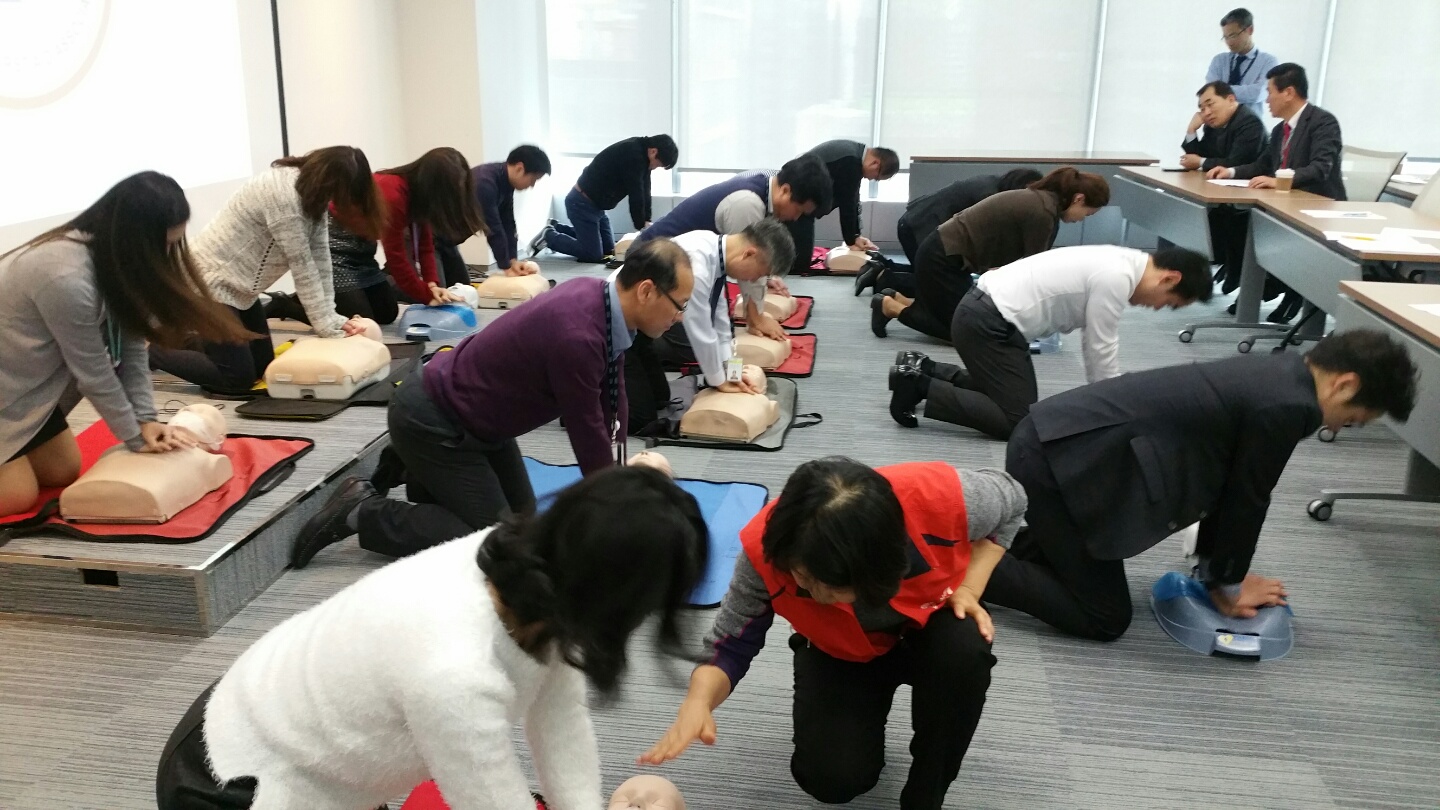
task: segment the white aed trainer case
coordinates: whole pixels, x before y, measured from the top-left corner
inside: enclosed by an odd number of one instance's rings
[[[291,399],[345,400],[368,385],[386,378],[390,371],[390,354],[386,345],[358,335],[337,339],[317,339],[301,340],[271,362],[265,373],[268,394],[273,398]]]
[[[539,273],[525,276],[506,276],[502,274],[493,275],[477,286],[479,297],[478,307],[489,309],[511,309],[549,290],[550,282]]]

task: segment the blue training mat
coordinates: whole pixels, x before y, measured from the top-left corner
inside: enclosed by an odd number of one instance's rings
[[[719,605],[728,587],[734,568],[735,560],[741,549],[739,532],[761,509],[768,499],[768,490],[763,486],[751,483],[729,482],[723,483],[692,479],[677,479],[676,484],[696,498],[710,533],[710,550],[708,566],[700,583],[690,597],[690,606],[707,608]],[[543,511],[549,506],[549,500],[559,491],[582,478],[577,465],[550,465],[526,456],[524,463],[536,496],[538,510]]]

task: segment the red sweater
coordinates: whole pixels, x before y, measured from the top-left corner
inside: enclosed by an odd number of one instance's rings
[[[387,206],[387,223],[381,237],[386,260],[385,269],[404,293],[417,303],[428,304],[432,297],[428,285],[440,283],[435,260],[432,228],[428,225],[412,223],[409,214],[409,194],[407,181],[399,175],[379,173],[373,175]],[[418,258],[419,274],[415,269]]]

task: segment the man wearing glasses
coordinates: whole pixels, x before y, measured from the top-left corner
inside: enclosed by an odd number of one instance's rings
[[[292,554],[292,567],[301,568],[322,548],[358,532],[361,548],[395,557],[406,556],[496,523],[504,513],[533,513],[536,499],[515,439],[561,417],[579,466],[586,476],[623,460],[626,401],[622,356],[639,334],[657,337],[682,319],[694,285],[688,253],[666,238],[631,249],[624,266],[613,279],[574,278],[503,316],[414,371],[394,392],[386,413],[391,447],[405,466],[408,502],[387,498],[365,479],[351,477],[301,531]]]
[[[1260,51],[1253,43],[1253,15],[1246,8],[1235,8],[1221,19],[1222,39],[1228,49],[1213,58],[1207,71],[1205,82],[1224,82],[1232,88],[1238,101],[1263,121],[1264,112],[1263,103],[1266,91],[1266,74],[1280,62],[1273,54]]]

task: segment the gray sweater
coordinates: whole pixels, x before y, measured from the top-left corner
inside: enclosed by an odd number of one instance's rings
[[[743,551],[737,556],[735,571],[712,627],[705,637],[705,662],[718,667],[725,672],[733,688],[745,675],[753,658],[760,652],[775,615],[771,596],[763,580]],[[1007,473],[994,469],[965,470],[957,468],[963,492],[970,541],[989,538],[1007,550],[1022,526],[1028,501],[1022,485]],[[858,621],[866,632],[900,632],[907,620],[889,605],[864,605],[856,603],[853,607]]]
[[[0,346],[0,453],[0,463],[4,463],[38,433],[72,381],[97,410],[113,433],[135,451],[143,447],[139,423],[156,420],[146,344],[141,337],[121,334],[118,369],[113,363],[105,341],[105,307],[96,284],[92,258],[80,232],[72,232],[69,238],[44,244],[7,257],[0,265]]]

